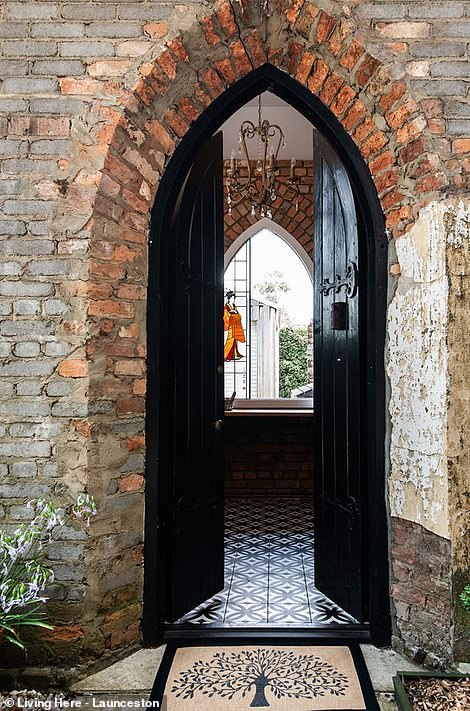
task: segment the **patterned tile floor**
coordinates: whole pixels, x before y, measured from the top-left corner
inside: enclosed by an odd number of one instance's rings
[[[314,573],[314,550],[312,504],[299,499],[233,499],[226,502],[225,587],[223,591],[196,608],[179,620],[178,624],[199,624],[218,626],[316,626],[326,624],[350,624],[356,621],[314,587],[313,583]]]

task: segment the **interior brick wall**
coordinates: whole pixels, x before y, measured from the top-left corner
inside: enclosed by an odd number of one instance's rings
[[[311,496],[313,492],[313,457],[314,423],[313,417],[273,416],[264,417],[244,415],[226,417],[225,432],[225,488],[227,496]]]

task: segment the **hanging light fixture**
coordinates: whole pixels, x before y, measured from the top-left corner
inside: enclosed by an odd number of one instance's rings
[[[239,154],[244,154],[237,160],[234,148],[232,151],[229,166],[227,170],[227,195],[228,211],[231,215],[232,208],[241,203],[245,203],[250,207],[252,216],[267,217],[272,218],[272,207],[279,196],[279,188],[282,184],[287,187],[284,197],[293,202],[298,211],[298,200],[300,192],[299,185],[300,178],[295,175],[295,158],[291,159],[289,176],[284,178],[279,175],[280,171],[278,160],[280,150],[286,146],[284,134],[280,126],[262,118],[261,94],[258,98],[258,126],[248,119],[241,124],[239,132]],[[257,141],[257,158],[255,162],[251,157],[248,145],[250,141]],[[241,174],[246,167],[246,175]]]

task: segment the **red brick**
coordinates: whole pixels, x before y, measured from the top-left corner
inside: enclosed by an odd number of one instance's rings
[[[118,483],[119,491],[123,492],[136,491],[143,489],[144,478],[142,475],[136,474],[130,474],[121,478]]]
[[[119,338],[137,338],[139,335],[139,329],[137,323],[130,323],[132,324],[127,324],[119,329]]]
[[[147,82],[143,80],[139,81],[134,89],[134,93],[142,103],[145,106],[150,106],[155,99],[156,95],[156,91]],[[154,86],[158,83],[154,82]]]
[[[375,180],[376,189],[379,194],[383,192],[389,188],[397,184],[398,178],[398,173],[396,169],[390,169],[386,171],[381,173]]]
[[[425,144],[424,139],[420,137],[403,148],[399,152],[400,157],[403,163],[407,164],[415,160],[418,156],[422,155],[425,151]]]
[[[132,386],[132,390],[133,394],[141,396],[144,396],[146,392],[146,380],[144,379],[135,379]]]
[[[288,50],[287,71],[292,77],[296,73],[304,48],[300,43],[293,41],[289,42]]]
[[[67,377],[78,378],[86,377],[88,373],[88,365],[87,361],[79,359],[68,359],[60,362],[58,366],[58,374],[63,377]]]
[[[404,81],[398,80],[393,83],[390,92],[381,97],[379,104],[385,111],[389,111],[393,105],[399,99],[405,94],[406,90],[406,85]]]
[[[376,124],[368,115],[363,122],[358,126],[353,135],[353,138],[357,144],[361,144],[371,133],[377,130]]]
[[[422,132],[426,125],[425,119],[419,116],[398,130],[396,134],[399,143],[404,143],[408,142],[412,138],[417,136]]]
[[[237,27],[234,16],[231,6],[229,2],[224,2],[216,9],[216,14],[221,27],[227,36],[230,36],[237,33]]]
[[[361,153],[366,159],[372,155],[380,151],[387,143],[387,138],[381,131],[377,131],[369,138],[365,142],[361,147]]]
[[[446,176],[442,173],[434,173],[433,175],[429,175],[425,176],[416,182],[415,186],[418,192],[423,193],[434,192],[447,185],[447,180]]]
[[[206,41],[210,47],[214,46],[220,43],[220,39],[217,34],[215,30],[213,21],[212,17],[208,16],[201,19],[201,23],[203,27]]]
[[[75,431],[83,436],[87,438],[90,437],[92,428],[90,423],[86,420],[72,420],[71,423]]]
[[[290,25],[293,26],[295,23],[299,15],[303,5],[303,0],[289,0],[285,11],[285,15]]]
[[[365,106],[360,100],[356,100],[352,106],[349,110],[345,117],[341,122],[345,129],[349,131],[365,116],[366,110]]]
[[[409,97],[396,108],[385,115],[385,118],[390,127],[395,129],[401,127],[411,115],[418,110],[418,106],[414,100]]]
[[[222,94],[224,90],[224,86],[218,74],[214,69],[210,68],[202,74],[202,78],[212,97],[215,98]]]
[[[127,438],[128,451],[134,451],[143,448],[145,444],[145,439],[144,435],[136,435]]]
[[[138,396],[125,399],[121,399],[117,401],[116,409],[118,414],[140,414],[144,412],[145,408],[145,402],[143,398]]]
[[[382,197],[381,202],[383,209],[385,210],[399,204],[403,199],[404,195],[397,190],[393,189]]]
[[[175,147],[175,143],[166,129],[156,120],[150,120],[145,123],[145,127],[151,135],[157,142],[164,152],[168,155],[173,152]]]
[[[444,118],[429,118],[428,121],[428,127],[431,133],[438,135],[444,134],[446,129],[446,124]]]
[[[189,97],[184,97],[179,104],[179,110],[190,123],[194,122],[198,117],[200,115],[200,111],[195,107],[193,103]]]
[[[396,226],[400,222],[404,220],[408,220],[411,216],[411,208],[408,206],[402,206],[399,208],[391,211],[387,213],[386,218],[386,225],[388,228],[392,228]]]
[[[331,32],[335,24],[335,18],[322,10],[317,26],[316,33],[316,38],[319,44],[325,41]]]
[[[84,633],[82,627],[76,624],[64,624],[55,626],[53,630],[47,630],[42,633],[42,638],[50,642],[69,642],[69,643],[77,641],[84,637]]]
[[[70,131],[70,119],[61,117],[59,118],[31,116],[29,124],[29,134],[35,136],[35,135],[48,136],[68,136]],[[13,116],[9,127],[12,127],[14,118]]]
[[[304,84],[306,83],[314,62],[315,60],[314,56],[309,52],[305,51],[302,55],[297,71],[295,78],[301,83]]]
[[[144,300],[146,297],[146,287],[139,285],[126,283],[119,286],[117,293],[118,298],[121,298],[127,300]]]
[[[338,92],[339,89],[343,83],[343,79],[336,73],[334,72],[328,76],[319,95],[320,98],[328,107]]]
[[[356,73],[356,81],[361,87],[365,86],[374,73],[375,73],[380,66],[380,62],[376,59],[370,55],[366,54],[364,59]]]
[[[167,77],[171,80],[175,79],[177,72],[176,63],[174,59],[169,50],[165,50],[157,59],[157,63],[161,68]]]
[[[228,58],[223,58],[225,59],[218,60],[214,62],[216,68],[219,74],[221,75],[228,85],[234,84],[236,80],[236,76],[231,63]]]
[[[376,175],[387,168],[392,165],[394,161],[393,156],[390,150],[388,150],[371,160],[368,164],[372,175]]]
[[[61,94],[84,95],[96,95],[100,93],[102,85],[101,82],[94,79],[80,79],[69,77],[64,77],[59,80]]]
[[[130,67],[132,63],[131,60],[115,59],[117,60],[101,60],[89,64],[87,70],[90,76],[95,78],[104,77],[122,77]]]
[[[104,300],[112,296],[113,290],[111,284],[98,284],[87,282],[87,288],[86,295],[91,299]]]
[[[311,28],[315,19],[318,15],[319,11],[317,7],[311,3],[307,3],[304,7],[303,11],[297,21],[296,29],[302,36],[308,39],[310,35]]]
[[[142,251],[137,248],[131,248],[126,245],[119,245],[115,247],[113,253],[113,257],[116,262],[133,262],[134,260],[142,255]]]
[[[354,90],[348,85],[344,85],[340,90],[338,94],[333,102],[330,107],[333,113],[338,117],[342,115],[350,105],[354,99],[356,95]]]
[[[144,362],[140,360],[135,359],[133,360],[121,360],[116,362],[114,369],[115,375],[136,376],[140,376],[143,374],[145,366]]]
[[[177,60],[187,63],[191,60],[181,39],[181,38],[178,37],[168,43],[168,46],[173,54]]]
[[[259,33],[255,30],[254,32],[250,33],[246,39],[246,43],[254,65],[256,67],[263,65],[267,59],[265,50]]]
[[[345,40],[350,34],[350,28],[344,21],[340,21],[336,26],[331,36],[328,44],[330,52],[336,57],[340,52],[343,46]]]
[[[160,39],[167,34],[168,30],[168,25],[163,22],[154,22],[152,23],[148,23],[143,26],[144,33],[149,37],[153,39]]]
[[[164,119],[173,130],[178,137],[182,138],[186,133],[189,128],[188,123],[173,109],[171,109],[165,113],[163,117]]]
[[[123,189],[121,195],[122,199],[127,205],[131,207],[139,213],[146,214],[148,210],[148,202],[140,197],[137,193],[137,188],[132,189]]]
[[[437,118],[442,116],[443,110],[442,100],[438,99],[424,99],[420,101],[420,105],[424,113],[427,118]]]
[[[340,60],[340,65],[348,69],[352,70],[356,65],[364,53],[364,47],[359,43],[355,40],[352,40],[350,45]]]
[[[114,323],[112,320],[108,319],[102,319],[99,323],[99,331],[100,335],[109,335],[113,332],[114,328]]]
[[[408,44],[405,42],[392,42],[390,43],[386,43],[386,48],[390,50],[393,53],[399,55],[406,54],[408,51]]]
[[[309,78],[307,83],[309,90],[313,93],[318,94],[321,87],[328,74],[329,70],[328,66],[321,59],[317,59],[314,69]]]
[[[453,141],[452,147],[454,152],[461,154],[464,154],[470,152],[470,138],[461,138]]]
[[[234,41],[236,42],[231,43],[230,47],[234,62],[236,72],[239,77],[243,76],[247,74],[252,70],[252,66],[250,61],[247,55],[243,43],[239,40]]]
[[[118,221],[122,217],[123,213],[123,208],[108,198],[103,196],[104,195],[97,194],[94,204],[95,211],[113,220]]]
[[[134,314],[134,306],[129,303],[106,300],[100,300],[89,303],[88,311],[89,315],[96,316],[116,316],[126,318],[132,318]]]

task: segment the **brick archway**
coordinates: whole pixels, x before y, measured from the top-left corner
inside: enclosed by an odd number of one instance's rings
[[[86,318],[88,378],[88,418],[76,424],[87,445],[89,485],[103,511],[102,523],[90,531],[89,550],[100,551],[110,534],[120,533],[120,540],[113,543],[106,567],[98,560],[87,567],[87,626],[81,647],[88,656],[125,646],[138,638],[142,595],[142,524],[144,473],[145,345],[145,322],[147,271],[147,236],[150,213],[162,174],[180,140],[211,102],[250,71],[268,62],[300,82],[326,105],[354,140],[371,172],[392,238],[396,238],[411,228],[419,212],[449,181],[434,145],[428,118],[434,118],[435,106],[428,103],[421,107],[412,97],[404,80],[394,78],[393,70],[365,50],[348,22],[329,15],[312,3],[280,2],[263,42],[248,3],[220,2],[213,12],[180,36],[173,38],[156,58],[144,61],[128,79],[130,89],[108,85],[111,98],[94,105],[88,120],[92,127],[88,142],[81,145],[83,162],[95,169],[79,172],[66,197],[66,209],[89,214],[90,251],[88,280],[82,290],[88,301]],[[84,367],[69,359],[70,369]]]

